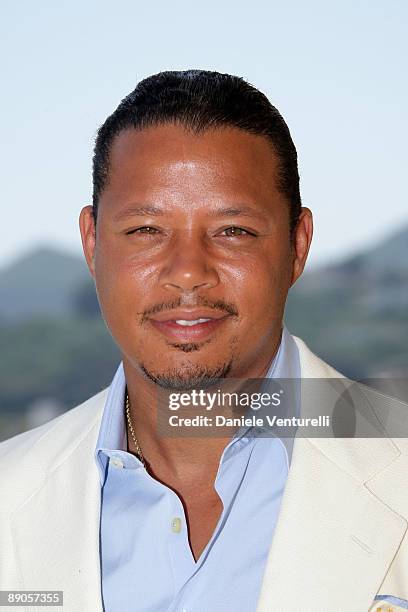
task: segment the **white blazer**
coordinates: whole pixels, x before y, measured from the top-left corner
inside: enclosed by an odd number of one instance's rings
[[[264,574],[257,612],[365,612],[369,610],[400,610],[398,605],[383,604],[374,598],[380,593],[408,600],[408,438],[332,439],[296,437],[294,444],[291,466],[278,520]],[[106,388],[77,407],[42,426],[0,443],[0,590],[63,590],[64,608],[22,607],[13,609],[42,612],[47,609],[68,612],[102,612],[100,560],[99,555],[100,483],[94,453],[102,414],[107,395]],[[301,339],[294,337],[299,350],[302,378],[338,378],[342,376],[311,352]]]

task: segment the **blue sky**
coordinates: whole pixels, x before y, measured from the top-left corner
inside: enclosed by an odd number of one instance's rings
[[[143,76],[168,69],[207,68],[240,75],[265,92],[286,118],[298,150],[303,202],[315,212],[315,236],[310,258],[311,264],[322,263],[364,247],[408,222],[408,210],[404,178],[407,170],[408,88],[406,76],[408,3],[404,0],[283,1],[207,1],[203,3],[158,0],[150,3],[126,0],[119,2],[93,1],[2,1],[0,12],[0,54],[2,80],[1,117],[1,214],[0,267],[37,244],[47,243],[81,253],[77,214],[91,196],[91,155],[96,128]]]

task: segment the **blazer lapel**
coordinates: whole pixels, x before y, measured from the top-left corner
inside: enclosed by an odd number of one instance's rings
[[[300,438],[298,435],[295,439],[290,470],[279,517],[264,574],[257,612],[294,611],[303,610],[313,612],[320,610],[360,612],[368,610],[384,578],[407,528],[407,522],[387,505],[386,490],[383,498],[373,494],[375,483],[382,473],[401,453],[388,438],[355,439]],[[342,376],[312,354],[303,342],[295,338],[299,349],[303,378],[334,378]],[[394,483],[388,482],[387,491],[392,489]],[[392,480],[392,469],[387,473]]]
[[[296,611],[300,609],[313,612],[319,610],[361,612],[368,609],[383,579],[407,528],[406,521],[387,507],[361,484],[344,472],[307,439],[297,439],[294,446],[291,467],[278,521],[264,575],[263,584],[257,612]]]

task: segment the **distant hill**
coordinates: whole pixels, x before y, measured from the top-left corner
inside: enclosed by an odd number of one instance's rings
[[[83,259],[49,248],[41,248],[25,254],[0,273],[0,414],[21,415],[34,403],[45,399],[55,401],[65,408],[72,407],[109,384],[120,359],[120,354],[100,316],[93,283]],[[289,293],[285,316],[285,321],[290,331],[304,339],[311,349],[343,373],[357,379],[380,376],[408,378],[408,226],[376,245],[333,264],[305,272]]]
[[[90,277],[85,262],[79,257],[48,247],[43,247],[31,251],[21,256],[4,269],[0,270],[0,320],[9,321],[15,321],[27,319],[36,314],[63,315],[73,311],[72,296],[76,289]]]
[[[406,376],[408,372],[408,226],[370,248],[353,255],[335,264],[318,268],[304,274],[290,291],[286,311],[286,321],[291,331],[307,340],[314,350],[345,373],[353,376],[382,375]]]
[[[290,291],[291,305],[298,311],[301,302],[312,299],[316,302],[330,298],[336,297],[337,306],[343,310],[345,304],[350,302],[364,309],[366,315],[392,313],[408,307],[408,226],[383,240],[372,248],[358,252],[334,264],[306,271]],[[0,270],[0,318],[14,321],[29,318],[37,314],[58,316],[64,314],[72,314],[76,309],[77,298],[85,302],[88,298],[88,293],[94,293],[93,283],[83,258],[49,247],[42,247],[26,253],[5,268]]]

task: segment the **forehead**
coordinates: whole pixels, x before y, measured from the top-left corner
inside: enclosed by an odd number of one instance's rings
[[[231,198],[238,197],[258,201],[269,200],[280,196],[276,181],[278,173],[278,159],[270,142],[265,137],[251,134],[235,128],[216,128],[196,134],[179,125],[166,124],[141,130],[128,129],[120,133],[115,139],[111,148],[108,183],[101,198],[108,200],[114,197],[116,201],[136,197],[154,197],[167,192],[178,197],[190,198],[205,193],[209,198],[218,194]]]

